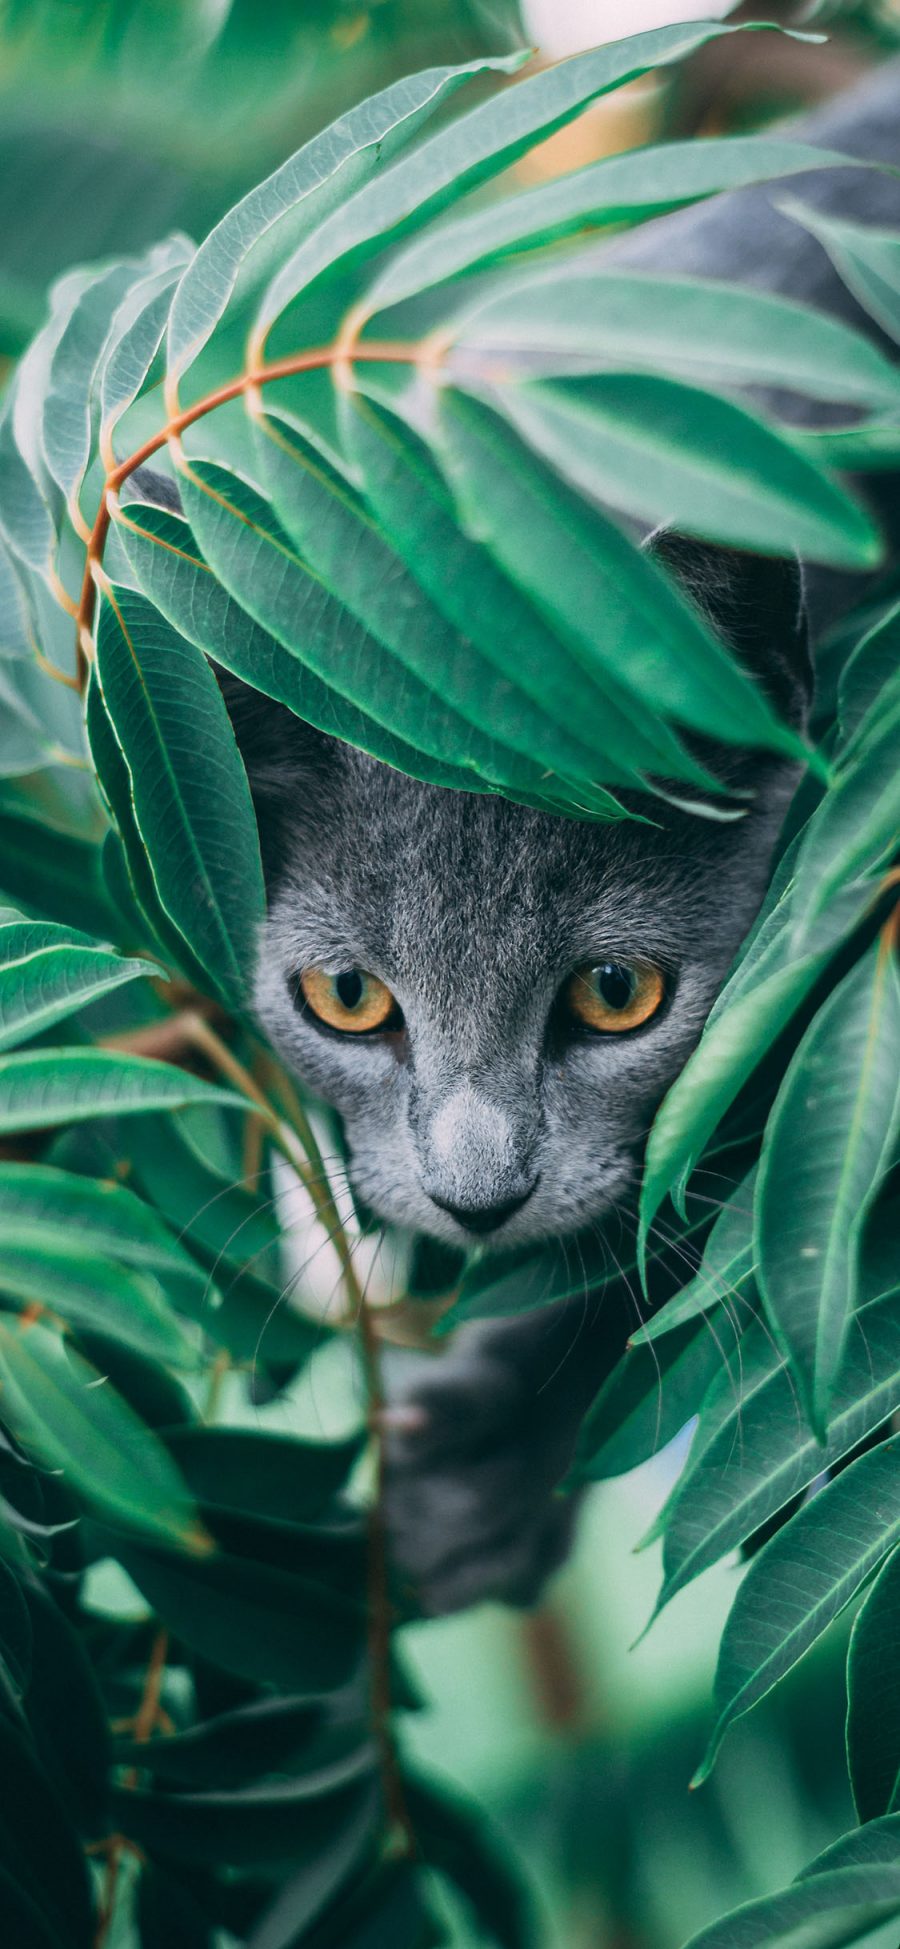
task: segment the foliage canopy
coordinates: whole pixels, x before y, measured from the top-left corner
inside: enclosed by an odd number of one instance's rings
[[[371,1407],[379,1400],[377,1340],[305,1106],[260,1041],[248,995],[264,886],[250,792],[211,660],[316,725],[416,777],[581,817],[627,817],[619,793],[694,798],[698,817],[735,816],[688,734],[762,746],[809,760],[768,902],[650,1139],[643,1199],[645,1271],[652,1277],[655,1217],[668,1197],[701,1256],[692,1282],[637,1335],[585,1422],[576,1473],[591,1480],[632,1467],[699,1413],[687,1465],[660,1519],[666,1571],[660,1602],[802,1498],[749,1568],[722,1639],[713,1748],[870,1580],[850,1646],[848,1756],[862,1824],[781,1893],[708,1930],[697,1943],[849,1943],[900,1909],[900,1716],[879,1703],[896,1606],[900,1497],[889,1418],[897,1403],[900,1000],[896,955],[900,602],[890,584],[831,644],[814,748],[783,724],[702,616],[629,533],[628,519],[856,569],[877,564],[880,542],[867,511],[832,469],[837,453],[900,462],[900,373],[862,333],[750,290],[608,270],[596,234],[715,192],[837,160],[772,136],[638,150],[521,194],[469,196],[595,98],[729,30],[701,23],[642,34],[508,84],[428,132],[426,123],[476,72],[512,73],[515,59],[416,73],[361,104],[244,198],[195,250],[184,238],[64,278],[8,389],[0,422],[1,737],[0,976],[0,1407],[0,1742],[18,1790],[0,1811],[0,1916],[23,1949],[83,1949],[106,1939],[118,1887],[133,1904],[135,1942],[208,1944],[223,1929],[253,1949],[441,1940],[419,1860],[455,1881],[487,1939],[516,1949],[533,1939],[528,1899],[471,1812],[398,1759],[390,1711],[415,1706],[387,1633],[390,1615],[380,1528],[346,1492],[366,1442],[310,1443],[216,1423],[218,1380],[232,1367],[269,1391],[289,1386],[327,1330],[283,1293],[286,1265],[269,1191],[277,1153],[297,1169],[341,1255],[348,1322],[359,1314]],[[806,214],[863,304],[900,339],[900,238]],[[473,1263],[444,1324],[519,1310],[567,1291],[566,1257],[551,1245],[517,1264]],[[732,396],[774,378],[860,413],[851,435],[798,435]],[[760,1158],[710,1229],[690,1180],[704,1157],[750,1129]],[[91,1606],[91,1575],[112,1559],[145,1605],[112,1618]],[[148,504],[135,472],[154,455],[178,477],[181,511]],[[848,1454],[856,1457],[810,1500],[803,1492]]]

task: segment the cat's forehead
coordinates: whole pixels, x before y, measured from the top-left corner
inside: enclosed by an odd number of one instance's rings
[[[695,818],[648,826],[634,822],[582,822],[534,811],[497,797],[433,787],[408,778],[356,752],[344,750],[313,788],[292,851],[291,883],[294,895],[338,939],[342,929],[391,968],[412,969],[423,959],[451,961],[458,972],[490,955],[494,964],[515,966],[602,944],[591,932],[638,946],[642,935],[676,946],[708,879],[710,835]]]

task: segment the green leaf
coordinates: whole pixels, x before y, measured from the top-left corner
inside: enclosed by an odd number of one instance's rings
[[[202,1656],[241,1678],[303,1692],[331,1690],[345,1684],[358,1665],[363,1649],[364,1621],[360,1611],[322,1585],[271,1565],[218,1552],[215,1556],[191,1559],[116,1543],[116,1553],[149,1603],[180,1640]]]
[[[841,1949],[869,1938],[871,1931],[900,1912],[900,1862],[843,1865],[831,1873],[824,1867],[806,1873],[787,1888],[742,1906],[690,1939],[686,1949],[773,1949]]]
[[[373,248],[384,238],[399,236],[436,214],[447,203],[512,163],[538,140],[571,121],[589,102],[650,70],[681,58],[730,29],[694,23],[641,33],[555,64],[472,109],[423,143],[378,179],[345,200],[281,265],[261,298],[256,331],[266,331],[297,293],[309,286],[319,275],[352,253]]]
[[[64,929],[49,923],[20,922],[0,927],[0,1051],[31,1039],[68,1015],[137,978],[159,975],[161,971],[148,961],[128,960],[90,941],[88,935],[74,940]]]
[[[563,490],[559,481],[514,438],[496,415],[445,390],[440,411],[440,456],[454,488],[467,532],[483,543],[590,670],[624,688],[652,721],[664,713],[685,726],[731,742],[767,745],[796,754],[806,748],[770,712],[759,691],[708,628],[697,611],[646,553],[639,551],[610,520]]]
[[[433,782],[473,788],[471,776],[437,760],[430,761],[320,679],[303,659],[238,603],[207,565],[185,519],[142,503],[129,503],[116,530],[144,592],[180,633],[245,682],[291,709],[298,717],[328,735],[340,737],[410,775],[429,777]],[[277,609],[269,605],[264,588],[260,600],[260,612],[277,618],[289,645],[298,633],[289,624],[294,600],[303,619],[303,656],[309,643],[313,661],[321,667],[315,643],[327,644],[330,635],[352,643],[359,627],[297,561],[297,572]],[[241,481],[240,506],[259,531],[286,545],[268,505]],[[235,477],[227,474],[223,479],[230,493]]]
[[[889,1441],[859,1457],[815,1496],[758,1553],[743,1580],[722,1634],[714,1691],[718,1721],[696,1783],[707,1776],[728,1726],[754,1706],[793,1667],[856,1593],[862,1583],[900,1539],[900,1474],[896,1441]]]
[[[181,1295],[197,1304],[208,1286],[207,1277],[148,1205],[122,1184],[90,1178],[44,1164],[0,1162],[0,1233],[12,1237],[20,1230],[39,1233],[48,1246],[115,1258],[153,1275],[177,1297]]]
[[[565,260],[565,275],[555,261],[505,278],[501,288],[457,313],[452,326],[454,353],[448,368],[453,376],[475,358],[490,384],[493,353],[512,377],[576,376],[609,370],[674,374],[686,380],[723,387],[768,385],[835,402],[897,407],[900,402],[900,374],[865,335],[811,306],[739,283],[618,270],[596,249]],[[856,545],[861,552],[846,560],[872,561],[872,532],[857,510]]]
[[[364,1825],[374,1838],[379,1825],[380,1797],[374,1746],[369,1742],[355,1753],[307,1778],[276,1781],[229,1792],[180,1791],[171,1795],[126,1786],[113,1791],[113,1812],[117,1828],[153,1854],[160,1852],[169,1858],[217,1868],[223,1863],[231,1867],[263,1870],[284,1867],[299,1860],[315,1860],[335,1831],[349,1825],[356,1836]]]
[[[4,1678],[20,1702],[29,1682],[32,1662],[32,1625],[21,1582],[6,1563],[0,1562],[0,1663]]]
[[[126,1528],[169,1539],[192,1551],[209,1547],[177,1468],[159,1439],[141,1422],[88,1362],[72,1351],[42,1324],[0,1319],[0,1379],[5,1417],[21,1445],[49,1468],[59,1471],[84,1502]]]
[[[29,815],[19,816],[16,812],[0,809],[0,888],[18,904],[40,912],[41,916],[69,926],[83,927],[103,939],[114,938],[116,919],[103,883],[99,846],[42,822],[34,805]]]
[[[32,654],[31,627],[29,609],[21,576],[15,565],[11,551],[0,533],[0,659],[20,660]]]
[[[900,1593],[900,1549],[888,1558],[858,1613],[851,1633],[847,1666],[848,1711],[847,1726],[848,1763],[856,1808],[861,1822],[896,1811],[900,1781],[900,1673],[896,1657],[896,1626]]]
[[[672,769],[715,792],[718,782],[659,724],[642,725],[630,700],[598,676],[545,622],[494,562],[489,552],[462,533],[441,483],[421,446],[413,445],[397,419],[375,410],[358,394],[346,398],[342,430],[370,503],[388,538],[444,616],[469,639],[514,691],[524,692],[544,716],[539,738],[547,764],[591,782],[601,772],[609,781],[626,781],[643,771]]]
[[[140,273],[137,259],[125,259],[95,271],[76,293],[50,356],[41,405],[41,438],[44,457],[52,477],[66,501],[75,500],[91,455],[93,440],[93,391],[95,378],[113,315]]]
[[[198,1367],[198,1348],[189,1340],[165,1301],[164,1293],[149,1273],[128,1272],[122,1265],[84,1250],[82,1245],[49,1242],[40,1231],[30,1231],[17,1222],[12,1227],[0,1220],[0,1296],[24,1307],[45,1309],[75,1328],[84,1327],[112,1336],[154,1358],[182,1367]]]
[[[326,1704],[313,1696],[279,1694],[221,1713],[179,1733],[145,1739],[117,1738],[114,1751],[116,1765],[141,1767],[158,1779],[193,1787],[215,1786],[220,1791],[240,1786],[253,1779],[275,1772],[294,1772],[306,1748],[315,1745],[313,1737],[322,1720]]]
[[[755,1247],[761,1293],[776,1338],[789,1358],[814,1428],[821,1433],[826,1425],[832,1389],[856,1299],[860,1237],[867,1212],[889,1165],[900,1124],[900,988],[893,933],[888,931],[839,984],[806,1033],[790,1065],[766,1127],[755,1200]]]
[[[564,385],[508,384],[473,388],[512,423],[523,439],[581,493],[655,526],[662,523],[710,540],[771,553],[795,552],[810,560],[854,564],[877,560],[880,549],[868,516],[785,437],[739,403],[655,372],[600,375]]]
[[[319,1843],[301,1867],[284,1882],[247,1937],[247,1949],[291,1949],[340,1895],[371,1853],[377,1834],[378,1808],[370,1793],[360,1793],[340,1823],[330,1820],[326,1834],[313,1836]],[[385,1940],[402,1942],[406,1949],[407,1935],[388,1935]]]
[[[426,235],[395,253],[367,290],[365,304],[369,315],[435,284],[518,251],[529,244],[544,244],[574,233],[579,236],[590,223],[610,224],[654,215],[727,190],[803,171],[852,163],[856,160],[804,144],[753,135],[654,144],[603,158],[559,178],[430,227]]]
[[[80,1833],[90,1842],[107,1832],[107,1803],[110,1742],[102,1696],[82,1634],[54,1599],[34,1577],[25,1585],[33,1642],[33,1665],[26,1703],[28,1720],[40,1758]]]
[[[900,679],[895,675],[884,696],[878,697],[844,755],[831,786],[805,830],[796,861],[796,886],[792,902],[795,951],[800,951],[811,934],[818,919],[843,888],[864,872],[871,872],[887,862],[900,842]]]
[[[687,1178],[715,1128],[768,1049],[805,1000],[838,944],[850,933],[868,906],[868,890],[853,888],[845,901],[837,902],[814,952],[790,954],[791,930],[773,917],[771,930],[760,938],[718,998],[698,1045],[658,1110],[647,1145],[640,1205],[642,1242],[669,1188]]]
[[[255,821],[248,786],[221,693],[205,657],[169,626],[140,594],[109,585],[104,592],[97,642],[97,671],[103,696],[130,773],[135,817],[147,850],[160,902],[224,999],[239,1005],[245,1000],[255,967],[257,927],[265,911],[265,899]]]
[[[308,234],[415,134],[425,120],[470,76],[492,70],[507,71],[518,64],[519,56],[511,59],[482,59],[457,67],[435,68],[401,80],[367,100],[313,139],[238,203],[217,224],[187,267],[173,301],[168,336],[168,370],[178,377],[201,352],[238,289],[258,284],[272,265],[283,264],[296,239]]]
[[[782,210],[809,231],[824,247],[842,278],[862,306],[890,337],[900,342],[900,231],[881,229],[809,207],[787,196],[779,205]]]
[[[267,1516],[284,1523],[305,1524],[317,1522],[344,1485],[363,1448],[361,1435],[337,1442],[315,1443],[268,1431],[197,1427],[173,1431],[168,1443],[193,1494],[204,1504]]]
[[[889,695],[886,688],[900,664],[900,604],[894,603],[861,638],[840,672],[837,703],[842,739],[847,740],[862,726],[869,712],[883,692]]]
[[[658,1351],[652,1346],[631,1347],[619,1361],[595,1399],[580,1430],[570,1483],[602,1479],[630,1471],[669,1443],[699,1409],[707,1388],[724,1364],[733,1375],[739,1371],[740,1353],[734,1349],[734,1327],[724,1325],[722,1338],[706,1321],[692,1322],[672,1332]]]
[[[182,479],[182,492],[189,517],[210,567],[236,600],[340,696],[378,721],[395,737],[403,740],[402,758],[411,747],[425,755],[415,773],[435,783],[476,788],[479,782],[505,783],[514,760],[510,753],[450,709],[440,693],[440,674],[426,645],[419,659],[430,682],[396,658],[316,577],[265,501],[240,476],[213,463],[193,461]],[[294,457],[282,455],[292,477],[301,471]],[[360,527],[350,516],[344,538],[355,538]],[[530,778],[534,770],[521,761]]]
[[[445,748],[454,756],[454,733],[462,738],[489,782],[509,784],[538,798],[552,796],[554,764],[564,755],[578,765],[574,775],[582,808],[607,817],[618,808],[591,785],[597,762],[573,737],[561,740],[548,730],[545,713],[512,678],[509,659],[484,656],[467,631],[448,622],[382,535],[363,506],[342,482],[323,468],[313,450],[288,440],[275,418],[257,421],[267,438],[262,443],[263,463],[275,510],[303,558],[362,625],[371,630],[391,656],[391,688],[395,693],[409,678],[437,692],[446,709]],[[496,728],[490,740],[482,729],[485,724]]]
[[[896,1274],[875,1293],[853,1321],[836,1390],[826,1446],[822,1446],[805,1426],[790,1371],[761,1320],[750,1326],[725,1367],[723,1359],[703,1402],[700,1424],[684,1469],[653,1529],[664,1536],[664,1581],[656,1611],[697,1575],[742,1543],[800,1494],[824,1470],[841,1459],[891,1414],[900,1359]]]
[[[99,427],[101,443],[110,445],[114,426],[146,386],[160,348],[169,318],[173,288],[181,271],[194,253],[188,238],[174,236],[150,252],[145,259],[145,274],[133,283],[113,317],[103,350],[102,367],[99,377]]]
[[[743,1309],[753,1307],[754,1281],[754,1262],[752,1232],[752,1207],[755,1184],[755,1168],[737,1188],[717,1218],[705,1246],[702,1263],[697,1273],[682,1289],[632,1335],[631,1345],[638,1346],[657,1340],[683,1324],[720,1306],[725,1308],[729,1317],[741,1325]]]
[[[79,1838],[59,1797],[36,1758],[33,1740],[5,1714],[0,1715],[0,1769],[5,1780],[14,1784],[14,1791],[4,1793],[0,1814],[0,1851],[5,1865],[0,1883],[0,1919],[8,1919],[14,1932],[3,1938],[19,1949],[91,1949],[95,1927],[89,1874]]]
[[[499,1949],[535,1949],[539,1939],[539,1923],[532,1893],[518,1865],[486,1823],[483,1810],[461,1792],[443,1781],[439,1783],[415,1774],[404,1781],[411,1822],[424,1862],[447,1878],[467,1902],[479,1933]]]
[[[0,1133],[47,1129],[83,1118],[143,1113],[203,1103],[247,1107],[243,1098],[160,1061],[98,1049],[62,1048],[0,1057]]]
[[[104,843],[104,876],[116,896],[117,907],[124,913],[136,916],[139,933],[158,947],[161,958],[183,972],[201,991],[207,986],[207,976],[160,903],[150,863],[135,817],[130,774],[93,667],[89,678],[86,702],[86,726],[97,782],[115,827]],[[107,854],[110,839],[119,843],[114,865]]]

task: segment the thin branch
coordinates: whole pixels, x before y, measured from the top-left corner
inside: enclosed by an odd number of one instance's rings
[[[280,379],[347,363],[347,347],[341,338],[336,343],[313,348],[244,373],[171,416],[165,425],[107,474],[95,522],[88,539],[84,578],[76,616],[79,689],[84,690],[93,653],[92,629],[96,600],[95,570],[101,563],[111,519],[109,499],[131,474],[169,442],[201,418],[250,391]],[[387,363],[410,363],[416,360],[417,348],[413,342],[373,341],[355,347],[356,358]]]

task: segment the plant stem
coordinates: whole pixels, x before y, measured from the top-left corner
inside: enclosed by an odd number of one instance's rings
[[[385,1452],[382,1422],[384,1399],[379,1343],[372,1314],[353,1264],[352,1249],[333,1197],[321,1151],[300,1100],[283,1077],[277,1078],[283,1114],[277,1112],[262,1087],[203,1017],[188,1015],[184,1026],[195,1046],[256,1107],[269,1127],[274,1140],[304,1184],[316,1214],[338,1254],[346,1299],[358,1326],[367,1404],[367,1421],[375,1458],[375,1477],[368,1515],[368,1633],[373,1731],[378,1748],[381,1776],[389,1827],[405,1853],[412,1854],[414,1845],[391,1722],[391,1617],[384,1504],[385,1482]]]

